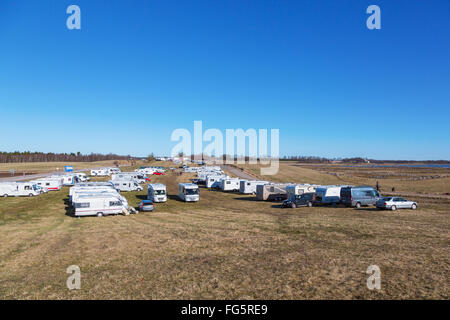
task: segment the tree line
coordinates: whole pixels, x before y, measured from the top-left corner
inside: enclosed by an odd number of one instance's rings
[[[130,155],[124,156],[113,154],[112,153],[108,154],[90,153],[92,154],[81,154],[80,152],[74,153],[54,153],[32,152],[27,151],[25,152],[21,152],[17,151],[13,152],[0,152],[0,163],[34,162],[91,162],[95,161],[116,160],[131,160],[132,158]]]

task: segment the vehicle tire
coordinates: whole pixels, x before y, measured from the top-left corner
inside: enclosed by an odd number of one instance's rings
[[[9,196],[6,194],[4,194],[3,197],[5,197],[5,198]]]
[[[295,209],[296,208],[296,204],[294,203],[292,203],[291,206],[291,208]]]
[[[391,205],[391,210],[394,211],[398,210],[397,209],[395,205],[393,205],[392,207]]]
[[[103,215],[103,213],[99,212],[97,214],[98,217],[102,217]]]
[[[361,206],[361,205],[358,201],[355,206],[358,210]]]
[[[29,197],[33,197],[33,193],[32,195],[30,192]]]
[[[312,207],[312,202],[308,202],[307,205],[308,207]]]
[[[417,209],[417,205],[416,204],[412,204],[411,208],[412,210],[416,210]]]

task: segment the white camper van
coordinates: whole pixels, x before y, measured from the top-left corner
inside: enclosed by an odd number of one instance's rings
[[[270,183],[266,181],[248,180],[242,180],[241,179],[240,184],[239,192],[243,194],[256,194],[256,191],[257,185],[263,185],[268,183]]]
[[[97,189],[99,190],[104,189],[108,190],[110,189],[116,191],[113,184],[110,182],[90,182],[88,183],[78,183],[69,189],[69,198],[70,200],[73,195],[73,194],[80,190],[83,190],[88,189],[93,190]]]
[[[63,187],[64,186],[72,186],[74,185],[76,181],[75,179],[75,175],[71,174],[67,174],[65,175],[52,175],[47,178],[63,179],[62,180]]]
[[[340,197],[341,188],[344,187],[348,187],[346,186],[324,186],[316,188],[315,192],[316,196],[316,202],[324,204],[337,204],[339,203],[341,198]]]
[[[197,185],[192,183],[179,183],[178,190],[178,194],[180,198],[181,199],[186,202],[195,202],[199,201],[199,189]]]
[[[31,181],[29,182],[35,184],[40,187],[45,188],[49,191],[57,191],[61,190],[62,186],[63,186],[62,181],[62,179],[56,178],[43,178],[39,179]]]
[[[148,191],[147,199],[152,201],[155,202],[167,202],[166,185],[162,184],[150,184],[149,183],[147,193]]]
[[[111,176],[111,180],[134,180],[141,184],[142,184],[150,180],[145,174],[138,172],[121,172],[123,173],[112,174]]]
[[[75,216],[86,216],[95,215],[99,216],[115,214],[116,215],[121,213],[127,209],[118,196],[106,195],[101,195],[95,194],[93,195],[89,195],[81,196],[77,198],[77,202],[74,202]]]
[[[40,195],[41,192],[35,184],[30,182],[4,182],[0,183],[0,196],[5,197],[10,197],[15,196],[13,197],[24,196],[28,196],[30,197]]]
[[[110,181],[114,184],[114,188],[121,191],[141,191],[143,190],[142,186],[140,186],[138,182],[134,180],[114,180]]]
[[[88,177],[85,173],[81,172],[82,173],[74,173],[74,175],[77,179],[78,181],[85,182],[90,181],[90,177]]]
[[[95,170],[91,170],[90,175],[93,176],[109,176],[110,174],[109,170],[107,169],[93,169]]]
[[[220,180],[220,187],[222,191],[239,191],[240,187],[240,181],[242,181],[238,178],[224,178]]]

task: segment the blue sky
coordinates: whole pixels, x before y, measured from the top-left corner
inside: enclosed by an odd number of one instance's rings
[[[37,1],[7,0],[0,3],[0,151],[83,152],[117,153],[144,156],[150,153],[168,154],[176,143],[170,141],[171,132],[178,127],[193,130],[193,120],[202,120],[204,129],[249,128],[278,128],[280,132],[280,155],[313,155],[331,157],[361,156],[379,159],[450,159],[450,1],[394,1],[364,0],[320,1],[206,0],[185,1],[49,0]],[[368,30],[366,8],[373,3],[381,7],[381,30]],[[81,30],[68,30],[66,9],[71,3],[81,7]]]

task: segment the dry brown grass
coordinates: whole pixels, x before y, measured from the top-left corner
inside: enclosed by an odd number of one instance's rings
[[[417,211],[376,211],[371,208],[357,209],[321,207],[290,209],[280,209],[277,204],[254,201],[253,197],[201,189],[199,203],[182,203],[175,198],[177,181],[188,181],[191,175],[178,175],[154,176],[154,182],[167,183],[170,196],[168,203],[156,205],[156,212],[125,216],[77,219],[66,215],[64,200],[69,189],[35,198],[14,198],[0,199],[0,298],[99,299],[348,299],[406,299],[449,299],[449,203],[432,201],[421,203]],[[379,292],[367,290],[365,269],[372,264],[380,266],[382,274],[382,288]],[[281,178],[289,177],[296,172],[299,178],[315,178],[317,183],[324,183],[330,175],[305,168],[289,168],[290,172],[280,171]],[[69,291],[66,287],[66,268],[73,264],[79,265],[82,273],[82,289]],[[145,192],[124,193],[134,206],[145,196]]]
[[[39,172],[60,171],[64,170],[64,165],[73,165],[75,170],[82,169],[101,167],[114,166],[115,160],[110,160],[108,161],[84,162],[37,162],[15,163],[0,163],[0,171],[8,171],[12,169],[18,172]],[[122,165],[128,164],[128,161],[124,160],[116,160]]]

